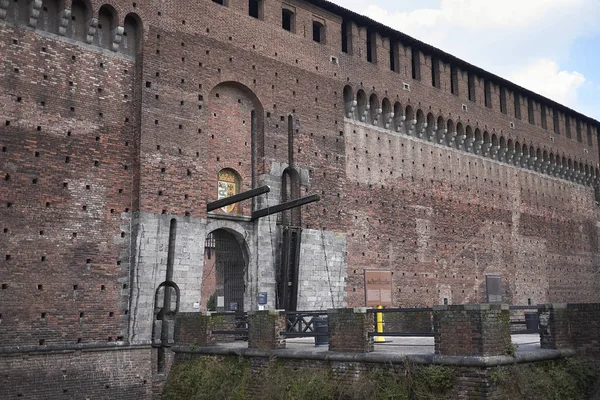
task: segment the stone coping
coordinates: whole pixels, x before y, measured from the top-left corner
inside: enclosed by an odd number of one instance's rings
[[[176,346],[171,348],[175,353],[184,354],[222,356],[252,357],[343,362],[356,362],[390,364],[402,364],[408,361],[417,364],[430,364],[463,367],[489,367],[536,362],[575,356],[577,351],[570,349],[562,349],[558,350],[548,349],[539,349],[520,353],[513,357],[508,355],[483,357],[475,356],[447,356],[431,354],[419,355],[407,355],[388,353],[354,353],[290,349],[270,350],[265,350],[246,348],[235,348],[223,346],[212,346],[193,348],[189,346]]]

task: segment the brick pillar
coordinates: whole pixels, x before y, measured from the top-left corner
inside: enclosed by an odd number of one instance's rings
[[[210,313],[179,313],[176,318],[174,335],[176,344],[178,345],[191,344],[199,346],[207,346],[216,344],[216,339],[212,334],[212,326]]]
[[[434,322],[435,354],[459,356],[492,356],[512,353],[509,310],[507,305],[493,304],[477,304],[475,305],[454,305],[434,306]]]
[[[540,331],[540,340],[541,348],[546,349],[559,349],[572,348],[569,332],[569,315],[567,305],[558,303],[554,304],[547,304],[539,309]]]
[[[286,319],[284,314],[279,310],[265,310],[261,311],[252,311],[248,312],[248,348],[253,348],[267,350],[284,349],[286,346],[286,339],[279,333],[286,330]]]
[[[367,334],[374,331],[373,314],[367,312],[367,308],[343,308],[341,309],[328,309],[328,317],[329,351],[342,352],[366,353],[374,351],[374,345],[373,338]]]
[[[568,312],[570,337],[575,349],[584,357],[600,360],[600,303],[586,303],[584,304],[568,304],[567,308]]]

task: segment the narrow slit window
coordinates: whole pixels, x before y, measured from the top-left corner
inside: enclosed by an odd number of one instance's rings
[[[440,63],[438,58],[432,57],[432,86],[438,88],[442,87],[441,86],[440,81]]]
[[[515,118],[520,120],[521,118],[521,113],[520,98],[519,94],[515,92],[514,95],[514,114]]]
[[[560,134],[559,115],[558,111],[554,109],[553,114],[553,127],[554,131],[556,134]]]
[[[576,120],[576,130],[577,140],[578,142],[582,142],[582,133],[581,122],[578,120]]]
[[[565,133],[567,137],[567,138],[571,138],[572,136],[570,120],[570,117],[567,115],[565,115]]]
[[[587,144],[588,146],[592,146],[593,145],[592,138],[592,129],[591,125],[588,124],[587,127]]]
[[[398,43],[394,41],[390,42],[390,70],[396,72],[400,72],[399,63],[399,56]]]
[[[458,86],[458,70],[455,66],[451,66],[451,93],[455,95],[459,95]]]
[[[499,94],[500,100],[500,111],[505,114],[507,113],[507,108],[506,93],[506,89],[502,87],[500,89],[500,96]]]
[[[348,23],[347,21],[343,21],[341,28],[341,40],[342,52],[347,53],[349,53],[349,37],[348,35],[349,31],[348,27]]]
[[[543,129],[547,129],[547,121],[546,110],[546,106],[543,104],[541,104],[541,125]]]
[[[468,73],[468,99],[471,101],[475,102],[476,100],[475,81],[475,77],[472,73]]]
[[[420,54],[418,49],[412,48],[411,54],[412,62],[412,78],[416,80],[420,80],[421,79],[420,68]]]
[[[489,81],[485,81],[484,84],[484,103],[486,107],[491,108],[492,108],[491,88],[491,84]]]
[[[376,63],[377,61],[377,55],[376,34],[370,30],[367,30],[367,40],[366,44],[367,48],[367,61],[372,63]]]
[[[528,119],[529,123],[533,125],[535,124],[534,107],[534,103],[532,99],[530,99],[532,98],[528,99]]]

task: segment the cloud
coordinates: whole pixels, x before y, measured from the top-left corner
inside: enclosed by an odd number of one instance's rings
[[[600,34],[600,26],[597,22],[597,17],[600,13],[600,0],[454,0],[428,1],[416,3],[405,0],[371,0],[367,3],[354,0],[333,0],[339,4],[355,10],[375,20],[439,48],[464,60],[571,107],[577,107],[580,102],[577,94],[586,81],[586,77],[576,71],[567,71],[561,67],[569,58],[573,42],[582,36]]]
[[[508,78],[518,84],[556,101],[563,104],[574,106],[577,104],[577,91],[586,82],[586,78],[582,74],[575,71],[571,72],[559,69],[557,63],[551,60],[544,59],[540,59],[513,72]]]

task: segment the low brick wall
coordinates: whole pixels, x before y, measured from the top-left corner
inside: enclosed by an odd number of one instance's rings
[[[540,310],[540,322],[541,328],[540,335],[541,347],[549,349],[564,349],[571,348],[577,350],[582,356],[595,359],[600,359],[600,304],[594,303],[584,303],[582,304],[548,304],[543,306]]]
[[[233,331],[236,327],[236,316],[233,314],[222,315],[224,314],[208,313],[178,313],[175,326],[175,344],[194,344],[200,346],[206,346],[230,342],[236,340],[236,334],[213,334],[213,331]]]
[[[248,313],[248,347],[259,349],[282,349],[286,347],[286,340],[280,333],[286,331],[286,319],[284,314],[278,310],[272,311],[256,311]]]
[[[475,305],[447,305],[434,307],[434,325],[435,353],[441,355],[474,356],[493,356],[511,353],[510,319],[508,305],[492,304],[479,304]]]

